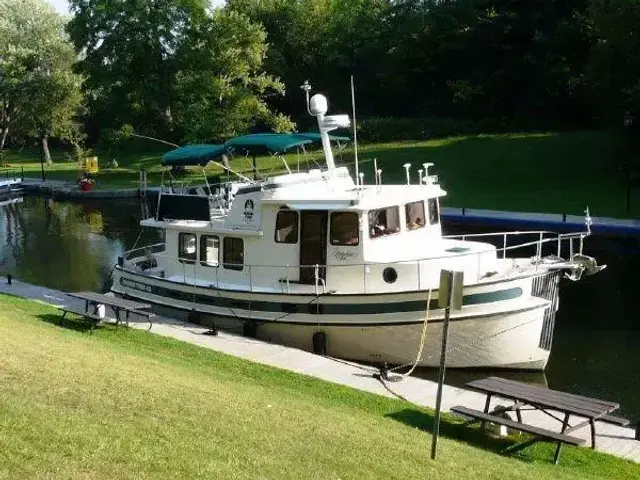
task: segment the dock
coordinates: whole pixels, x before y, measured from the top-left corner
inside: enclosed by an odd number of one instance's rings
[[[407,377],[398,382],[384,382],[377,377],[378,369],[366,365],[320,356],[294,348],[274,344],[221,331],[217,336],[204,335],[209,329],[200,325],[190,324],[178,319],[156,316],[150,332],[190,343],[209,349],[266,365],[317,378],[356,389],[388,397],[400,398],[422,407],[433,409],[436,401],[437,383],[429,380],[413,377]],[[597,450],[640,463],[640,441],[635,440],[635,429],[600,422],[596,422],[597,434]],[[71,305],[84,309],[84,302],[68,296],[63,292],[15,280],[9,285],[6,278],[0,276],[0,292],[47,303],[54,306]],[[480,410],[484,407],[485,395],[452,386],[444,386],[442,404],[445,411],[456,405],[461,404]],[[523,416],[527,422],[545,428],[558,430],[558,424],[543,413],[526,411]],[[148,321],[130,321],[131,327],[147,330],[149,326]],[[581,429],[574,434],[589,441],[589,429]]]
[[[442,219],[447,222],[460,224],[503,228],[507,230],[547,230],[563,232],[586,230],[585,216],[561,214],[557,214],[526,212],[517,212],[449,207],[443,207],[441,213]],[[594,234],[614,236],[640,236],[640,219],[623,219],[604,217],[591,217],[592,222],[591,229]]]

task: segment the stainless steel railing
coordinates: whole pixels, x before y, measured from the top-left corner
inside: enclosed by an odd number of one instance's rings
[[[497,258],[507,259],[507,253],[512,254],[519,250],[528,250],[529,254],[518,257],[532,259],[530,264],[537,271],[544,257],[552,253],[560,257],[564,250],[570,258],[576,253],[582,253],[584,239],[589,233],[558,234],[546,231],[529,231],[525,232],[505,232],[450,236],[444,238],[468,241],[483,240],[488,243],[485,249],[468,252],[411,259],[393,262],[373,262],[342,265],[315,265],[305,266],[254,264],[244,264],[241,270],[220,269],[221,264],[211,265],[195,260],[180,259],[166,252],[164,242],[134,249],[125,253],[125,262],[121,268],[137,273],[144,272],[151,252],[159,268],[171,269],[175,275],[177,265],[181,265],[181,281],[195,286],[216,287],[221,286],[250,291],[276,291],[290,293],[326,294],[329,289],[343,291],[345,282],[331,279],[342,279],[349,275],[349,292],[364,293],[379,291],[379,278],[372,279],[369,273],[388,267],[393,267],[402,273],[404,281],[395,286],[389,285],[387,289],[418,290],[428,288],[425,278],[433,267],[441,268],[445,260],[466,259],[475,257],[477,262],[475,279],[469,278],[469,283],[479,282],[486,273],[480,268],[485,254],[495,254]],[[299,284],[297,278],[301,268],[313,268],[315,282],[309,285]],[[326,281],[319,273],[322,267],[327,273]],[[492,237],[502,248],[497,247],[489,241]],[[518,240],[517,244],[509,245],[514,239]],[[354,275],[354,270],[361,272]]]

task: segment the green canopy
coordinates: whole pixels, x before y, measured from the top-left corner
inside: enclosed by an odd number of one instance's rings
[[[197,165],[204,166],[210,161],[220,157],[225,153],[227,149],[224,145],[212,145],[203,144],[199,145],[190,145],[173,150],[164,154],[162,158],[162,164],[171,166],[178,165]]]
[[[284,152],[292,148],[299,147],[313,142],[311,140],[297,137],[292,134],[266,133],[260,133],[258,134],[253,134],[236,137],[229,139],[225,144],[226,147],[247,151],[249,154],[259,155],[267,153],[279,153]]]

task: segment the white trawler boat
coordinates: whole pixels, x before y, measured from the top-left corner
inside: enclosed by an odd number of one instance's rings
[[[327,100],[320,94],[310,98],[306,84],[308,112],[317,118],[320,134],[259,134],[233,138],[223,145],[185,146],[164,156],[164,164],[205,164],[229,153],[281,152],[321,140],[327,168],[293,172],[283,157],[287,173],[256,180],[238,175],[240,179],[211,185],[195,194],[161,193],[155,217],[143,220],[140,225],[163,230],[165,242],[128,251],[114,271],[113,293],[213,318],[218,326],[243,325],[245,333],[276,342],[351,360],[397,364],[417,363],[424,366],[438,366],[444,310],[438,307],[438,287],[441,269],[464,271],[463,308],[452,314],[447,362],[450,367],[489,367],[543,370],[549,358],[558,303],[558,287],[563,271],[572,279],[601,270],[595,260],[582,254],[583,239],[590,234],[588,214],[584,233],[519,232],[442,237],[438,203],[446,194],[425,163],[412,184],[408,166],[406,185],[382,185],[380,169],[375,171],[375,184],[364,184],[362,173],[353,180],[346,167],[335,167],[329,131],[351,124],[347,115],[327,116]]]

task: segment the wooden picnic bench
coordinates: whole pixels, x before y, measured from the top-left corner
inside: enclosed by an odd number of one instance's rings
[[[611,416],[610,413],[618,409],[620,404],[607,401],[568,393],[496,377],[491,377],[473,381],[466,384],[467,388],[487,394],[484,411],[475,410],[462,406],[454,406],[451,411],[472,419],[473,422],[480,421],[483,427],[486,421],[534,435],[532,439],[515,446],[510,450],[515,451],[542,440],[557,442],[554,463],[558,463],[563,444],[581,445],[585,441],[567,434],[589,425],[591,429],[591,447],[595,448],[596,443],[595,422],[597,420],[622,426],[628,426],[630,421],[624,418]],[[561,423],[561,431],[557,432],[543,428],[523,423],[521,412],[525,410],[539,410]],[[501,406],[489,413],[492,396],[496,396],[515,402],[510,406]],[[495,414],[508,411],[516,411],[517,422]],[[568,421],[572,415],[586,420],[571,426]]]
[[[128,326],[130,315],[132,314],[144,317],[149,321],[149,328],[151,330],[153,313],[143,310],[150,308],[150,304],[142,302],[129,300],[97,293],[93,292],[71,292],[66,295],[81,299],[85,301],[85,311],[69,306],[58,307],[63,312],[60,321],[61,325],[67,312],[83,317],[84,320],[92,323],[92,328],[105,319],[97,313],[101,305],[110,307],[114,311],[116,322],[116,329],[124,320]],[[124,312],[124,318],[121,317]],[[93,307],[92,312],[90,307]]]

